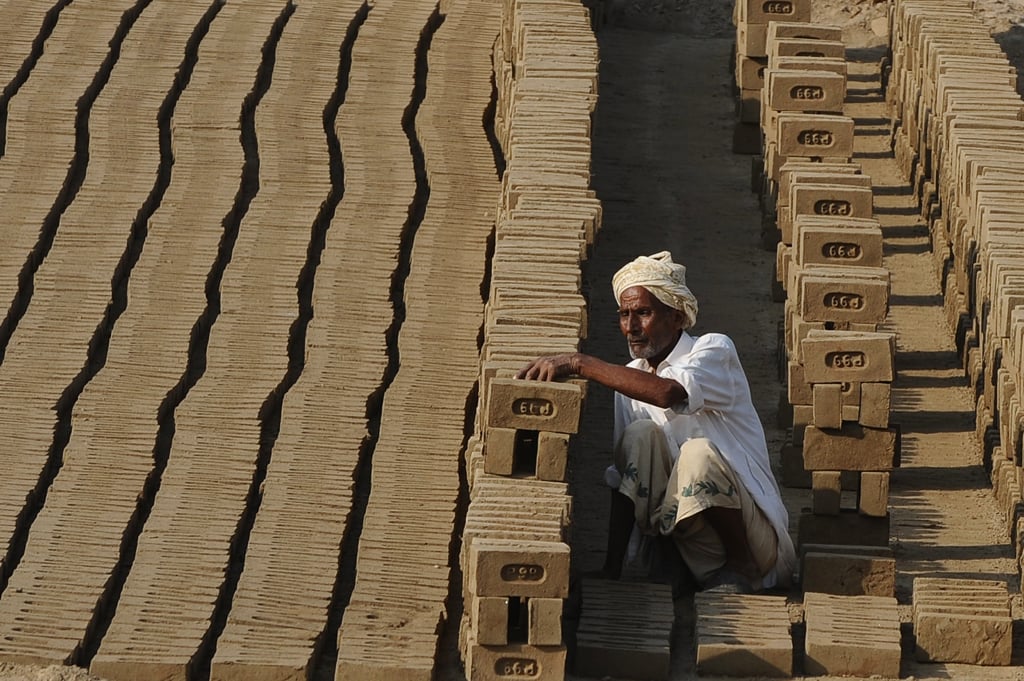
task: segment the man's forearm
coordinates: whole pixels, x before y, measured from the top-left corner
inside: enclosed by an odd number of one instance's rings
[[[580,353],[575,353],[572,363],[576,375],[588,380],[592,380],[634,399],[663,408],[673,407],[682,403],[687,399],[686,391],[677,381],[660,377],[655,374],[629,367],[610,363],[593,356]]]

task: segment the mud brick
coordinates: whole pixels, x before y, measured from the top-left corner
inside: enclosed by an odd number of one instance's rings
[[[712,592],[700,592],[694,596],[696,615],[695,631],[697,652],[696,666],[698,675],[713,675],[755,677],[792,677],[793,647],[785,597],[730,594],[719,594]]]
[[[813,388],[811,384],[806,381],[803,364],[793,361],[787,362],[787,397],[790,403],[794,405],[813,405]]]
[[[666,585],[638,582],[586,579],[582,581],[581,598],[582,603],[578,629],[574,671],[577,676],[597,678],[607,677],[648,679],[658,681],[669,678],[670,636],[674,617],[671,588]]]
[[[888,472],[868,471],[860,473],[860,484],[858,490],[858,509],[862,514],[874,517],[885,517],[888,513],[888,509],[890,474]]]
[[[821,515],[838,515],[840,511],[842,486],[841,485],[841,471],[812,471],[812,512]]]
[[[778,182],[778,194],[781,200],[788,204],[791,191],[793,176],[803,173],[822,173],[830,176],[843,175],[859,175],[863,173],[859,164],[848,162],[836,163],[820,161],[814,161],[804,158],[799,159],[786,159],[779,169],[777,177],[772,178]],[[778,113],[778,117],[798,115],[814,115],[812,114],[797,114],[790,112]],[[822,216],[806,216],[813,219],[823,220]],[[828,220],[835,221],[839,219],[829,215]]]
[[[845,59],[845,44],[841,41],[837,41],[797,38],[777,38],[773,41],[766,41],[766,45],[769,62],[774,64],[774,59],[781,57],[805,57],[822,58]]]
[[[818,114],[798,114],[788,112],[779,114],[777,121],[777,136],[778,152],[785,157],[853,157],[854,122],[852,118],[842,116]]]
[[[859,175],[847,175],[847,182],[835,183],[791,182],[789,194],[789,204],[791,215],[790,222],[778,225],[783,233],[783,240],[792,243],[795,236],[793,221],[799,216],[815,216],[840,219],[849,218],[869,219],[873,217],[873,194],[870,187],[856,186],[867,176]]]
[[[582,399],[581,387],[573,383],[564,383],[495,378],[490,381],[488,399],[487,426],[574,434],[578,431]]]
[[[806,672],[813,675],[826,675],[898,678],[900,662],[900,625],[896,599],[891,597],[865,596],[841,596],[811,592],[805,594],[804,601],[806,632],[804,665]]]
[[[469,587],[472,594],[479,596],[500,596],[564,598],[568,595],[569,571],[569,547],[565,543],[512,541],[477,537],[471,542],[469,556]]]
[[[913,605],[914,628],[916,643],[915,655],[918,660],[933,662],[951,662],[984,665],[1007,665],[1011,663],[1012,643],[1012,619],[1007,582],[990,580],[931,578],[918,578],[914,580]]]
[[[508,629],[509,597],[475,597],[473,601],[473,616],[472,621],[477,642],[484,645],[508,645]]]
[[[865,546],[889,546],[890,528],[889,516],[877,518],[862,515],[855,511],[842,509],[838,515],[832,516],[817,515],[812,513],[802,513],[799,519],[798,532],[798,544],[853,544]]]
[[[767,56],[766,45],[767,25],[763,23],[759,24],[755,23],[743,22],[737,28],[737,51],[753,58],[762,58]]]
[[[781,282],[784,287],[787,280],[787,272],[790,265],[791,253],[791,247],[783,242],[779,242],[776,246],[776,254],[775,273],[777,281]]]
[[[832,171],[818,168],[802,166],[787,162],[780,176],[779,189],[779,203],[788,206],[793,201],[794,188],[798,186],[805,187],[809,185],[830,187],[839,186],[870,190],[873,186],[871,176],[861,173],[857,164],[846,164],[843,170]],[[803,212],[794,216],[794,220],[812,221],[817,220],[814,224],[839,225],[870,225],[879,226],[879,222],[871,217],[824,215],[813,212]],[[780,118],[784,116],[810,116],[810,114],[798,114],[787,113],[779,114]],[[821,116],[827,118],[834,116]]]
[[[825,265],[852,265],[870,267],[882,267],[883,236],[879,227],[812,226],[798,218],[794,223],[794,245],[793,258],[796,265],[801,266],[818,264]]]
[[[896,454],[897,428],[876,429],[869,428],[853,423],[844,423],[842,428],[825,430],[812,426],[805,427],[803,455],[805,468],[812,471],[819,470],[887,471],[893,468]]]
[[[565,481],[567,466],[569,442],[568,434],[541,431],[538,435],[536,474],[537,478],[548,481]]]
[[[765,103],[767,107],[775,111],[842,113],[846,94],[846,79],[838,74],[822,71],[777,70],[770,68],[765,72],[765,89],[767,96]]]
[[[811,22],[811,0],[739,0],[740,4],[739,13],[740,20],[748,23],[765,24],[776,21],[793,22]]]
[[[500,475],[512,475],[514,469],[516,434],[516,430],[511,428],[500,428],[492,427],[486,429],[486,439],[484,447],[484,471],[489,474]]]
[[[471,641],[466,662],[467,681],[508,681],[508,679],[527,678],[533,681],[563,681],[565,672],[566,650],[564,646],[537,646],[526,644],[512,644],[504,646],[493,646],[481,645]]]
[[[804,320],[810,322],[837,323],[866,322],[877,323],[883,322],[888,312],[889,298],[889,281],[856,278],[853,272],[847,280],[829,277],[801,276],[798,294],[801,303],[800,313]]]
[[[861,383],[860,392],[860,407],[859,422],[864,426],[880,428],[888,427],[891,413],[891,384],[880,382]]]
[[[894,596],[896,567],[893,555],[881,555],[866,553],[855,554],[833,552],[805,551],[801,563],[801,585],[804,592],[816,592],[840,595]],[[861,547],[870,549],[875,547]]]
[[[846,382],[858,382],[862,384],[876,382],[892,382],[894,373],[893,362],[895,353],[894,334],[811,330],[801,342],[801,351],[805,378],[809,383]]]
[[[556,598],[532,598],[527,600],[528,616],[528,637],[527,642],[533,646],[562,645],[562,616],[564,600]]]
[[[838,26],[815,23],[807,23],[799,21],[772,20],[767,33],[768,40],[787,38],[796,38],[838,41],[842,41],[842,28]]]
[[[760,91],[763,87],[764,78],[763,73],[767,65],[767,59],[763,57],[755,58],[741,54],[737,56],[735,74],[736,84],[739,89],[756,90]]]
[[[812,404],[813,415],[812,424],[820,428],[840,428],[842,424],[842,386],[838,383],[819,383],[812,386],[813,399]]]

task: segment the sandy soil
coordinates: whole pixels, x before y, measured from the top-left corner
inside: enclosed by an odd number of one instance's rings
[[[669,248],[689,267],[689,282],[702,302],[698,331],[718,330],[731,334],[740,350],[773,452],[787,436],[774,420],[779,389],[775,337],[782,307],[769,299],[772,255],[758,248],[759,210],[749,187],[749,159],[731,154],[732,105],[728,59],[731,37],[731,0],[615,0],[599,36],[602,54],[601,100],[595,119],[594,184],[605,206],[605,227],[585,273],[592,302],[592,329],[585,348],[610,360],[625,361],[626,354],[611,311],[610,276],[622,263],[636,255]],[[900,375],[895,409],[904,423],[921,425],[893,482],[894,543],[900,563],[900,602],[907,603],[909,581],[915,574],[1002,575],[1017,590],[1008,539],[980,466],[980,454],[972,439],[973,409],[938,303],[938,288],[926,251],[926,234],[900,203],[909,199],[895,191],[882,202],[890,244],[887,263],[894,272],[894,303],[890,326],[900,334]],[[577,517],[573,542],[576,563],[584,569],[598,566],[603,555],[606,494],[598,476],[608,460],[609,428],[595,427],[580,441],[574,471]],[[815,22],[843,25],[850,48],[884,45],[886,2],[822,0],[815,3]],[[978,12],[1019,67],[1024,57],[1024,0],[980,0]],[[85,681],[97,679],[80,669],[63,667],[31,668],[0,664],[1,681]],[[1021,669],[907,668],[903,673],[917,678],[1024,679]],[[879,183],[898,188],[902,182],[880,149],[865,149],[866,171]],[[677,630],[673,679],[691,678],[687,627]],[[591,424],[608,423],[610,399],[598,388],[589,397],[586,417]],[[787,500],[794,512],[807,502],[805,493],[791,492]]]

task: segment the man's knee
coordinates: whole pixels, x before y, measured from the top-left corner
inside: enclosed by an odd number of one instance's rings
[[[628,424],[623,431],[622,442],[623,448],[628,444],[647,441],[656,436],[662,435],[661,427],[650,419],[639,419]]]
[[[622,472],[626,469],[629,461],[641,457],[649,459],[661,444],[658,439],[664,440],[664,435],[660,426],[650,419],[640,419],[629,424],[625,427],[615,454],[616,467]]]
[[[693,438],[685,442],[680,449],[679,465],[694,475],[698,475],[720,465],[721,456],[716,446],[708,438]]]

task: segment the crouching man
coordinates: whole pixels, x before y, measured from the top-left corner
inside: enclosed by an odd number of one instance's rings
[[[632,532],[669,536],[701,587],[748,593],[771,587],[788,587],[795,569],[795,552],[788,530],[788,516],[771,470],[763,429],[753,406],[748,383],[731,339],[717,332],[694,337],[685,332],[696,322],[697,301],[685,283],[685,267],[673,262],[668,251],[638,258],[615,273],[612,283],[618,307],[620,329],[626,338],[633,361],[624,367],[576,352],[538,358],[519,371],[518,378],[551,381],[577,375],[615,390],[614,463],[605,476],[613,488],[607,553],[603,573],[610,578],[619,578]]]

